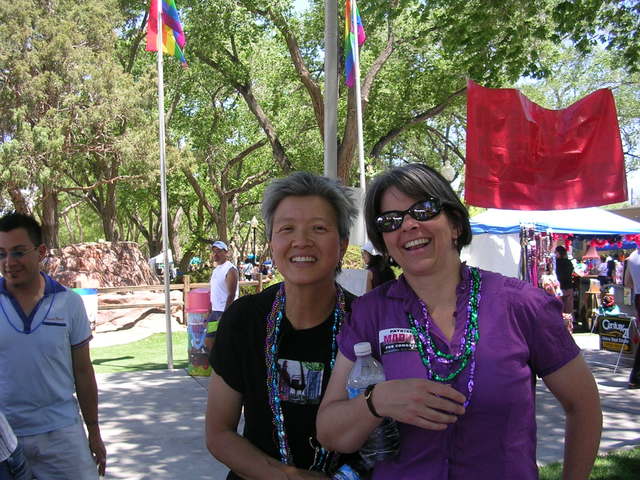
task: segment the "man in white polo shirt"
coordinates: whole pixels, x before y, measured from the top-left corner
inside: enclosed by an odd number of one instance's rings
[[[0,280],[0,409],[6,416],[24,450],[25,456],[35,478],[50,480],[94,480],[105,471],[106,454],[98,423],[97,387],[89,352],[89,344],[92,334],[81,297],[40,271],[40,263],[45,257],[47,249],[42,240],[41,228],[33,217],[12,212],[0,218],[0,270],[3,276]],[[88,440],[78,410],[78,403],[88,431]]]
[[[208,319],[207,333],[205,344],[208,351],[211,351],[214,343],[220,317],[229,305],[237,298],[239,293],[238,274],[237,268],[228,259],[228,246],[223,242],[218,240],[212,243],[212,255],[216,266],[213,271],[210,281],[210,296],[212,312]]]

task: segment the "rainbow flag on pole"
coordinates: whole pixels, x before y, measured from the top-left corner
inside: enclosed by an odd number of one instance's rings
[[[162,25],[163,29],[162,33],[163,53],[169,55],[176,57],[181,62],[183,66],[187,65],[183,52],[186,41],[184,33],[174,0],[162,0]],[[151,0],[151,4],[147,29],[146,51],[158,51],[157,42],[157,18],[158,0]]]
[[[355,9],[357,24],[354,29],[352,14],[352,0],[346,0],[345,7],[345,27],[344,44],[345,66],[345,82],[348,87],[353,87],[355,80],[355,57],[354,48],[356,35],[355,30],[357,30],[357,35],[358,47],[362,46],[366,39],[366,35],[363,27],[362,22],[356,2],[353,0],[353,5]]]

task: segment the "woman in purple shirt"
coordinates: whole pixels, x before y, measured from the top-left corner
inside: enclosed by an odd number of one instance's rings
[[[588,479],[598,447],[602,420],[597,387],[589,369],[563,323],[561,302],[538,289],[518,280],[468,266],[460,261],[460,250],[472,240],[468,212],[444,178],[434,170],[418,163],[389,170],[376,178],[368,190],[364,209],[368,235],[375,248],[390,255],[403,269],[403,275],[355,301],[350,319],[344,324],[339,339],[339,353],[317,420],[318,438],[325,447],[342,452],[357,451],[384,416],[398,421],[401,443],[398,457],[375,464],[373,480],[432,479],[538,479],[536,460],[535,379],[539,375],[566,411],[564,479]],[[349,401],[344,385],[354,361],[353,344],[367,340],[384,367],[387,380]]]

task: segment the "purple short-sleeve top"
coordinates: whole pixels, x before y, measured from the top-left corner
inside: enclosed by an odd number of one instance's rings
[[[398,458],[376,464],[372,480],[433,479],[465,480],[472,479],[537,479],[536,452],[535,388],[536,376],[543,377],[556,371],[577,356],[580,351],[563,324],[561,302],[527,283],[492,272],[481,270],[481,285],[478,315],[479,335],[473,393],[466,413],[444,431],[430,431],[400,422],[401,446]],[[354,362],[353,344],[363,341],[370,341],[374,355],[383,363],[386,379],[428,378],[409,325],[408,314],[422,322],[423,314],[418,298],[402,275],[398,280],[387,283],[356,300],[339,336],[339,347],[342,354]],[[461,281],[457,288],[456,326],[449,343],[437,328],[432,328],[432,337],[441,351],[450,352],[464,334],[470,287],[470,268],[463,264],[461,268]],[[468,367],[450,384],[467,396]]]

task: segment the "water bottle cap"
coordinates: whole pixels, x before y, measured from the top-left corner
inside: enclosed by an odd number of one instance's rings
[[[370,355],[371,353],[371,346],[369,342],[359,342],[354,345],[354,352],[356,356],[363,356]]]

